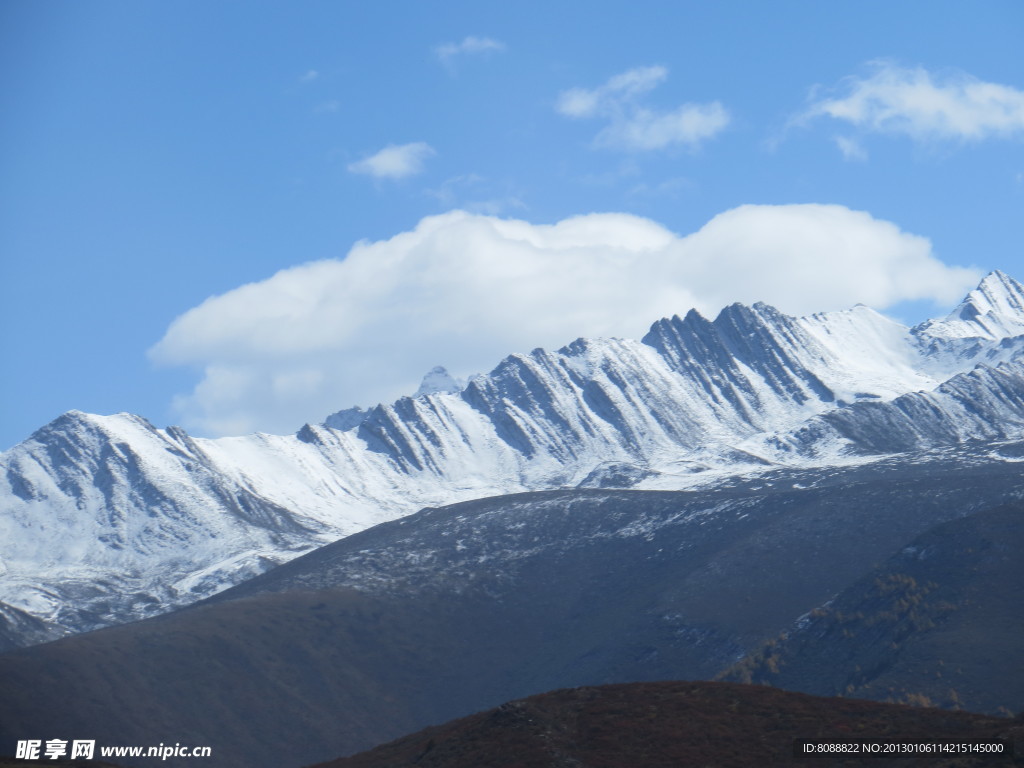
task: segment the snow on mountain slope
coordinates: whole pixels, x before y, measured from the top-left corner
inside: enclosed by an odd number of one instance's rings
[[[0,653],[23,646],[39,644],[57,639],[66,633],[62,628],[52,625],[26,612],[0,602]]]
[[[488,374],[474,377],[461,390],[439,369],[428,373],[420,394],[371,408],[340,411],[287,437],[261,434],[212,440],[192,438],[179,428],[157,429],[139,416],[67,413],[0,457],[0,574],[0,601],[74,632],[162,611],[198,599],[327,541],[432,506],[497,494],[633,478],[641,487],[678,488],[774,463],[827,464],[852,454],[882,453],[936,441],[1018,434],[1018,395],[1024,384],[1013,366],[1024,340],[1024,287],[995,272],[965,299],[958,317],[906,328],[865,307],[793,319],[764,304],[727,306],[712,322],[695,312],[656,322],[643,340],[579,339],[559,350],[510,355]],[[932,430],[918,441],[903,439],[908,427]],[[942,413],[930,422],[910,406],[928,413]]]
[[[125,613],[142,615],[210,593],[310,548],[311,540],[330,537],[323,527],[230,482],[210,464],[191,438],[179,429],[157,430],[138,415],[96,416],[70,411],[1,457],[6,482],[0,518],[0,600],[55,624],[82,630],[124,619]]]
[[[975,441],[991,441],[1012,439],[1024,434],[1024,363],[1001,363],[996,367],[980,364],[969,372],[956,375],[932,391],[907,393],[888,402],[859,402],[847,408],[833,410],[811,419],[799,429],[786,436],[759,436],[756,440],[767,453],[771,445],[809,457],[833,456],[837,445],[850,452],[869,455],[911,452]]]
[[[801,318],[797,322],[823,352],[821,359],[821,378],[840,400],[850,403],[861,399],[889,399],[905,392],[933,388],[941,379],[923,372],[921,350],[908,328],[863,305],[858,305],[851,310],[818,314]]]
[[[1024,286],[1001,271],[994,271],[985,277],[976,289],[971,291],[960,305],[944,318],[924,322],[918,329],[933,337],[956,339],[977,338],[991,340],[997,340],[1024,334]]]

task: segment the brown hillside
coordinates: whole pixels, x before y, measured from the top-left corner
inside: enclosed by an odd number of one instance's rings
[[[935,768],[1024,765],[1024,720],[838,698],[822,698],[757,686],[727,683],[659,682],[567,689],[524,699],[417,733],[357,755],[322,764],[318,768],[548,768],[660,768],[783,765],[814,765],[927,766]],[[796,738],[831,740],[850,738],[916,741],[992,738],[1015,740],[1016,758],[793,759],[793,743]]]

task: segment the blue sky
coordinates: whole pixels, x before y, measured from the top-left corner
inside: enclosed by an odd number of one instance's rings
[[[462,376],[489,369],[506,353],[566,343],[579,335],[637,335],[662,314],[763,299],[793,313],[840,308],[861,300],[910,323],[947,310],[978,276],[996,267],[1024,279],[1024,5],[1018,2],[427,3],[255,2],[48,2],[0,1],[0,339],[4,363],[0,448],[10,447],[65,410],[141,413],[159,426],[178,423],[201,435],[291,430],[353,404],[366,406],[414,390],[423,371],[440,363]]]

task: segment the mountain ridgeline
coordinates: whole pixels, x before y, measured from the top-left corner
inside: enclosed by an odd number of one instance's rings
[[[511,355],[490,372],[462,384],[438,368],[429,373],[417,395],[367,409],[349,408],[287,436],[261,434],[215,439],[194,438],[178,427],[158,429],[139,416],[67,413],[0,456],[0,605],[0,641],[17,645],[124,622],[195,602],[321,545],[423,508],[500,494],[559,488],[624,486],[653,490],[710,487],[738,473],[758,473],[781,467],[827,467],[880,455],[1024,437],[1024,287],[1005,274],[992,273],[948,316],[908,329],[864,307],[794,319],[764,304],[727,306],[712,322],[695,312],[657,321],[643,339],[578,339],[560,350]]]

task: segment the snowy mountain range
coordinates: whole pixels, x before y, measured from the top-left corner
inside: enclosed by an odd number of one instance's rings
[[[196,604],[143,620],[0,654],[0,754],[12,754],[24,734],[87,733],[99,743],[150,743],[172,732],[212,747],[218,768],[300,768],[537,692],[588,685],[658,680],[766,680],[791,690],[881,700],[928,700],[977,712],[1019,712],[1024,706],[1024,677],[1007,672],[1024,667],[1019,587],[1024,581],[1024,511],[1023,440],[983,443],[892,456],[855,466],[782,469],[730,479],[705,490],[564,489],[507,495],[430,508],[340,539]],[[127,761],[137,768],[190,768],[194,759]]]
[[[349,408],[287,436],[261,434],[215,439],[193,438],[177,426],[159,430],[140,416],[66,413],[0,457],[0,645],[18,645],[131,620],[194,602],[331,541],[419,509],[505,493],[578,486],[677,489],[712,485],[728,476],[782,467],[815,467],[870,461],[872,457],[980,440],[1014,439],[1024,435],[1024,285],[994,271],[948,316],[909,329],[864,306],[794,319],[765,304],[727,306],[712,322],[695,312],[657,321],[643,339],[578,339],[560,350],[511,355],[490,372],[459,383],[440,368],[430,371],[416,395],[366,410]]]

